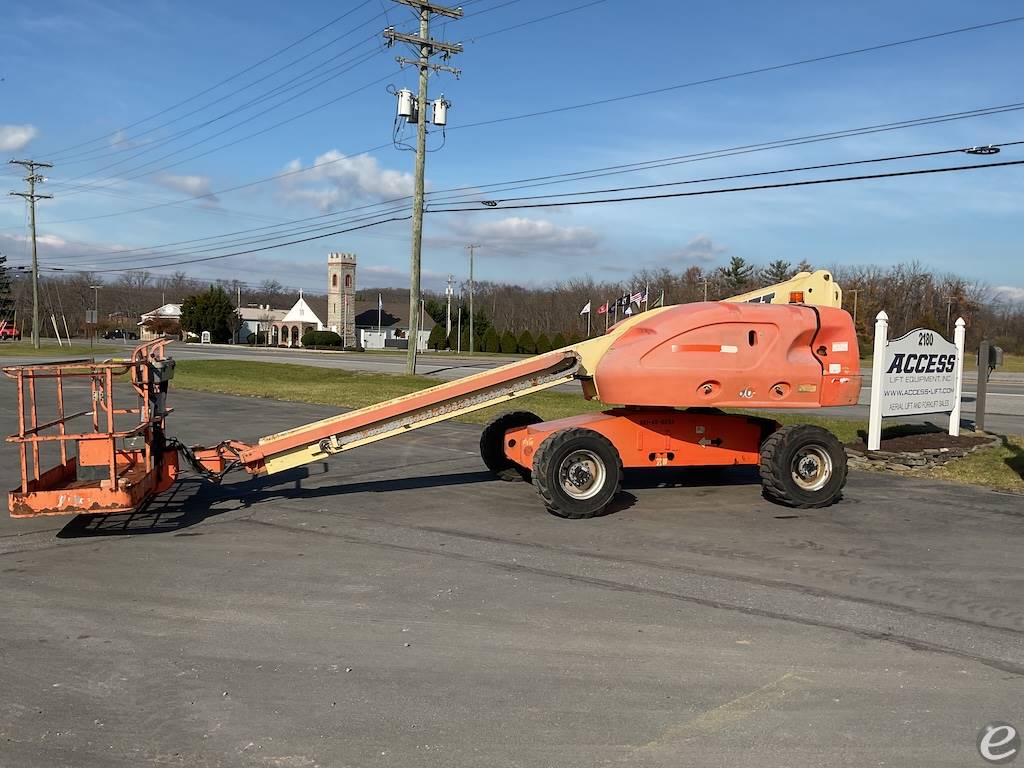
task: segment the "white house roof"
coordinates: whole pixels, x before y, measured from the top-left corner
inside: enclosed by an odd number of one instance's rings
[[[181,304],[167,303],[156,309],[141,315],[142,320],[153,318],[167,318],[178,319],[181,315]]]
[[[239,317],[244,321],[276,322],[284,319],[287,313],[287,310],[256,307],[244,307],[237,310]]]
[[[306,302],[300,295],[298,300],[281,321],[281,322],[306,323],[323,324],[323,321],[317,316]]]

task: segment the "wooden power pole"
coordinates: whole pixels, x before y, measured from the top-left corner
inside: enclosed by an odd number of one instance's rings
[[[416,101],[415,118],[417,125],[414,201],[412,224],[412,246],[410,267],[409,342],[406,373],[415,374],[418,341],[421,285],[421,262],[426,142],[426,114],[428,102],[428,77],[430,72],[448,72],[458,76],[459,70],[444,65],[431,62],[431,57],[438,53],[445,59],[462,51],[462,44],[452,44],[432,39],[429,33],[431,16],[438,15],[454,19],[462,18],[462,8],[447,8],[426,0],[392,0],[397,3],[411,7],[416,11],[419,19],[419,35],[414,35],[398,32],[392,25],[383,32],[389,46],[401,41],[410,45],[419,52],[416,59],[397,57],[399,64],[416,66],[419,71],[418,96]],[[434,123],[438,122],[435,106]]]
[[[25,180],[28,184],[28,192],[10,192],[11,195],[22,197],[28,201],[30,210],[30,220],[32,255],[31,260],[31,273],[33,300],[32,329],[31,336],[34,349],[40,349],[39,322],[38,264],[35,205],[38,199],[51,199],[53,195],[37,194],[35,190],[36,183],[42,183],[46,179],[36,171],[42,169],[52,168],[52,164],[37,162],[29,160],[10,160],[9,163],[20,165],[26,168],[27,172]]]

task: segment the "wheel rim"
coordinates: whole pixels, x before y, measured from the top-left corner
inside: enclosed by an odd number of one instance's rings
[[[792,478],[799,488],[806,491],[816,491],[821,489],[829,482],[833,472],[833,462],[828,452],[824,447],[817,445],[805,445],[794,454],[791,464],[791,472]]]
[[[582,500],[590,499],[600,492],[606,481],[606,470],[604,462],[593,452],[589,450],[575,450],[563,459],[559,466],[559,479],[562,490],[573,499]]]

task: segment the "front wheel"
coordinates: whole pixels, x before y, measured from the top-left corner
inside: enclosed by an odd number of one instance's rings
[[[843,446],[832,433],[821,427],[806,424],[785,426],[771,434],[761,445],[760,470],[764,495],[771,500],[794,508],[815,508],[829,506],[840,499],[847,477],[847,457]]]
[[[533,464],[533,482],[549,511],[563,518],[578,519],[594,517],[602,513],[620,490],[623,472],[621,459],[614,445],[601,434],[592,430],[575,428],[556,432],[543,441],[535,454]]]

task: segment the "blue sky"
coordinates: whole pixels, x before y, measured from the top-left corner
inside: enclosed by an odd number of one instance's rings
[[[55,160],[39,211],[42,263],[69,268],[144,266],[155,274],[180,269],[202,278],[276,279],[289,286],[322,290],[327,251],[357,252],[362,286],[408,284],[409,223],[405,221],[256,254],[174,267],[169,262],[231,251],[230,246],[195,254],[172,247],[159,257],[139,250],[115,257],[110,252],[213,236],[327,214],[400,197],[410,190],[413,154],[389,146],[395,103],[386,86],[413,86],[414,71],[401,71],[374,35],[388,23],[410,29],[413,12],[388,0],[334,2],[55,0],[41,7],[20,4],[6,11],[0,44],[0,156]],[[445,146],[427,157],[428,189],[463,187],[647,160],[1024,101],[1019,82],[1024,22],[583,109],[456,130],[457,126],[641,91],[1007,18],[1021,14],[1017,2],[740,2],[712,4],[610,0],[539,23],[484,37],[489,32],[583,4],[586,0],[477,0],[466,5],[466,18],[440,26],[439,35],[466,46],[450,63],[463,69],[463,78],[432,77],[431,92],[452,101]],[[1024,298],[1021,227],[1024,204],[1024,170],[1012,167],[965,173],[605,206],[427,215],[423,266],[425,286],[437,288],[448,273],[466,276],[465,243],[478,242],[477,278],[537,284],[577,276],[625,280],[637,267],[714,267],[736,254],[761,264],[779,258],[826,266],[918,260],[938,271],[954,271]],[[773,150],[516,192],[510,196],[701,178],[1024,139],[1024,110],[1004,114]],[[0,246],[14,263],[24,263],[25,213],[19,199],[0,203]],[[131,126],[265,58],[350,9],[351,15],[222,87],[149,121]],[[793,178],[984,162],[963,154],[797,175]],[[316,170],[194,201],[197,196],[328,160]],[[309,93],[270,91],[309,69]],[[309,110],[309,114],[223,149],[213,149]],[[1024,146],[1006,148],[996,160],[1024,159]],[[326,47],[274,76],[256,80],[321,46]],[[20,181],[5,167],[4,183],[17,190]],[[214,121],[258,96],[261,103]],[[176,204],[134,213],[124,212],[173,200]]]

